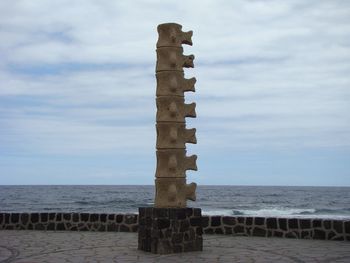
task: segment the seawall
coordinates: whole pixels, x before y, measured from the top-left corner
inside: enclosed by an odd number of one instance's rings
[[[335,219],[299,218],[254,217],[232,216],[203,216],[202,221],[203,229],[205,234],[221,234],[237,236],[252,236],[271,237],[290,238],[313,239],[350,241],[350,219],[345,220]],[[41,230],[64,231],[104,231],[127,232],[138,232],[138,215],[134,214],[74,213],[0,213],[0,230]]]

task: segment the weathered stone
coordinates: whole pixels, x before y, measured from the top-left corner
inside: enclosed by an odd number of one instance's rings
[[[202,219],[202,227],[205,228],[209,226],[209,217],[207,216],[203,216]]]
[[[75,222],[79,222],[79,214],[77,213],[73,213],[72,216],[72,221]]]
[[[125,215],[125,223],[128,224],[135,224],[137,221],[137,215]]]
[[[232,231],[236,234],[246,233],[245,232],[244,227],[239,225],[236,226],[232,229],[235,231]]]
[[[268,229],[278,229],[277,224],[277,219],[275,218],[267,218],[266,220],[266,224]]]
[[[245,218],[243,217],[239,217],[237,218],[238,222],[238,223],[243,224],[244,224]]]
[[[329,220],[323,220],[323,227],[326,229],[331,229],[331,221]]]
[[[344,224],[345,233],[348,234],[350,234],[350,221],[345,221]]]
[[[90,215],[90,222],[98,222],[99,220],[99,214],[96,214],[94,213]]]
[[[185,143],[190,143],[197,144],[196,133],[196,128],[190,129],[186,129],[185,123],[167,122],[158,122],[156,125],[157,134],[157,138],[156,145],[157,149],[186,149]]]
[[[44,223],[48,222],[48,213],[40,213],[40,222]]]
[[[333,223],[333,228],[338,234],[342,234],[343,232],[343,221],[338,220],[334,220]]]
[[[156,177],[172,177],[176,178],[181,177],[186,177],[185,170],[197,170],[196,160],[198,156],[194,155],[187,157],[185,149],[161,149],[156,152],[157,160]]]
[[[314,219],[312,223],[313,224],[313,228],[317,228],[322,227],[322,220],[318,219]]]
[[[322,240],[326,239],[326,234],[324,230],[316,229],[314,229],[313,232],[313,238],[316,239],[322,239]]]
[[[183,55],[183,48],[181,47],[167,47],[165,48],[158,48],[156,51],[157,55],[156,70],[157,72],[164,71],[183,71],[183,68],[191,68],[195,67],[193,62],[195,58],[194,55]]]
[[[25,225],[29,222],[29,218],[31,216],[27,213],[22,213],[21,216],[21,222],[24,226]]]
[[[138,244],[138,248],[141,250],[148,251],[153,253],[162,254],[185,252],[184,248],[189,251],[195,251],[198,246],[197,241],[202,235],[201,219],[199,216],[199,221],[193,222],[197,224],[199,222],[198,226],[190,226],[190,220],[197,217],[191,218],[194,213],[187,210],[190,208],[154,208],[150,207],[146,208],[152,212],[143,211],[143,214],[139,213]],[[151,223],[147,224],[145,219],[146,214],[152,215],[150,217],[146,217],[150,219]],[[152,211],[161,209],[168,210],[168,212]]]
[[[32,213],[31,216],[31,223],[33,223],[34,224],[39,222],[39,214],[37,213]]]
[[[229,225],[231,226],[236,224],[236,218],[228,216],[224,216],[223,218],[222,216],[222,221],[224,225]]]
[[[49,221],[55,221],[56,213],[49,213]]]
[[[10,214],[6,213],[5,216],[4,220],[4,224],[10,224]]]
[[[19,222],[19,213],[12,213],[11,216],[11,222],[15,224]]]
[[[311,236],[311,232],[309,231],[305,231],[305,230],[301,232],[301,238],[305,239],[309,239]]]
[[[56,222],[58,222],[62,221],[62,214],[61,213],[57,213],[56,216]],[[88,213],[87,215],[89,215]]]
[[[212,216],[211,219],[211,225],[212,227],[216,227],[221,225],[221,217],[219,216]]]
[[[193,217],[195,218],[191,218],[190,221],[191,226],[201,226],[202,224],[202,218],[198,217]]]
[[[299,220],[300,224],[300,228],[303,229],[307,229],[311,228],[311,220],[309,219],[301,219]]]
[[[261,217],[255,217],[254,221],[255,225],[264,225],[265,223],[265,218]]]
[[[124,218],[124,215],[118,214],[116,217],[116,222],[118,223],[122,223]]]
[[[246,219],[245,224],[249,226],[251,226],[253,223],[253,218],[251,217],[246,217]]]
[[[267,234],[265,229],[257,227],[253,228],[252,234],[253,236],[257,236],[266,237],[266,233]]]
[[[156,179],[156,185],[155,208],[171,208],[186,207],[186,200],[189,199],[195,201],[196,198],[195,193],[196,183],[186,184],[186,178],[170,178],[162,177]],[[186,210],[184,213],[186,214]]]
[[[224,233],[222,229],[220,228],[215,228],[215,232],[214,230],[215,234],[223,234]]]
[[[187,79],[184,78],[184,73],[180,71],[163,71],[161,72],[157,72],[156,75],[157,84],[156,95],[157,97],[162,96],[178,96],[182,97],[184,96],[184,92],[190,91],[194,92],[195,91],[195,87],[196,80],[195,78]]]
[[[102,223],[107,222],[107,215],[105,214],[101,214],[100,217],[100,222],[104,222]]]
[[[195,103],[187,104],[184,103],[184,97],[174,96],[161,96],[156,99],[157,113],[156,118],[157,122],[165,122],[169,121],[176,122],[185,122],[185,117],[191,117],[196,118],[196,113],[195,109],[196,105]]]
[[[82,213],[80,214],[81,220],[82,221],[86,222],[89,221],[89,217],[90,215],[86,213]]]
[[[191,31],[187,32],[183,32],[182,30],[182,26],[180,24],[174,23],[164,23],[166,24],[162,24],[158,25],[157,29],[159,36],[159,38],[156,45],[158,48],[163,47],[181,47],[182,45],[183,44],[192,45],[192,41],[191,39],[193,32]]]
[[[298,226],[298,219],[288,219],[288,228],[291,229],[296,229],[300,228]]]
[[[288,230],[287,225],[287,219],[283,218],[280,218],[278,219],[279,229],[286,231]]]

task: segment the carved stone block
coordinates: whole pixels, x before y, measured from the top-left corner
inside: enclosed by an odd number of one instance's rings
[[[195,103],[187,104],[184,103],[184,99],[183,97],[173,96],[161,96],[163,97],[158,97],[156,100],[157,110],[157,114],[156,118],[157,122],[169,122],[167,121],[176,122],[185,122],[185,117],[196,117],[196,114],[195,109],[196,105]]]
[[[185,143],[191,143],[196,144],[197,142],[195,134],[197,130],[194,128],[190,129],[186,129],[184,123],[168,123],[160,122],[156,124],[157,136],[157,140],[156,145],[157,149],[185,149]]]
[[[163,71],[168,71],[168,70],[172,71],[174,70],[179,71],[183,71],[183,67],[188,68],[193,68],[194,66],[193,60],[195,59],[194,55],[183,55],[183,48],[177,47],[162,47],[164,48],[159,48],[156,50],[157,54],[156,72]]]
[[[196,82],[196,80],[194,77],[190,79],[185,79],[184,77],[184,73],[179,71],[164,71],[156,73],[157,85],[156,95],[159,96],[184,96],[184,92],[190,91],[195,92],[195,88],[194,86]]]
[[[190,156],[186,156],[186,151],[183,149],[167,149],[163,150],[157,150],[157,163],[156,176],[157,178],[162,177],[181,177],[185,178],[186,174],[186,170],[197,170],[196,159],[197,161],[197,156],[195,155]]]
[[[196,189],[196,184],[194,183],[186,184],[186,178],[157,178],[155,181],[156,186],[155,203],[156,208],[186,207],[186,201],[187,199],[195,201],[196,199],[195,191]]]
[[[157,47],[170,47],[168,46],[177,47],[181,47],[182,44],[192,45],[192,41],[191,38],[193,34],[193,32],[192,31],[184,32],[182,30],[182,26],[178,24],[174,23],[166,23],[164,24],[158,25],[157,29],[159,36],[158,42],[157,43]]]

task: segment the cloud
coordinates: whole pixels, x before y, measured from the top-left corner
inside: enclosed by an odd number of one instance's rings
[[[185,76],[197,78],[196,93],[186,95],[186,102],[197,102],[198,119],[188,120],[188,127],[197,127],[199,144],[192,148],[200,154],[214,148],[224,151],[251,149],[291,149],[306,150],[312,148],[349,148],[350,136],[350,77],[350,52],[349,27],[350,5],[347,1],[189,1],[185,3],[157,1],[22,1],[0,2],[0,38],[4,40],[0,44],[0,143],[4,146],[0,152],[22,152],[55,155],[85,155],[97,153],[134,152],[146,155],[154,150],[155,136],[155,45],[157,37],[156,27],[159,23],[171,21],[183,24],[183,30],[194,30],[193,47],[184,46],[184,54],[195,54],[195,69],[185,69]]]

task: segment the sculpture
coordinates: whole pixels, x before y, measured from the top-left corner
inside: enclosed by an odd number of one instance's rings
[[[192,31],[186,32],[182,32],[182,26],[175,23],[166,23],[158,26],[157,29],[159,36],[157,44],[157,49],[156,80],[157,78],[156,101],[157,108],[156,123],[157,139],[156,146],[157,150],[156,154],[157,158],[156,176],[155,183],[156,188],[155,203],[156,208],[185,208],[187,199],[195,201],[196,197],[195,193],[196,187],[196,183],[186,184],[186,170],[197,170],[196,159],[197,155],[186,156],[186,143],[196,143],[196,129],[187,129],[185,118],[190,117],[195,118],[196,114],[195,109],[196,103],[185,104],[184,93],[190,91],[194,92],[195,78],[185,79],[184,74],[183,67],[190,68],[194,67],[193,61],[194,55],[183,55],[183,51],[182,44],[192,45]]]

